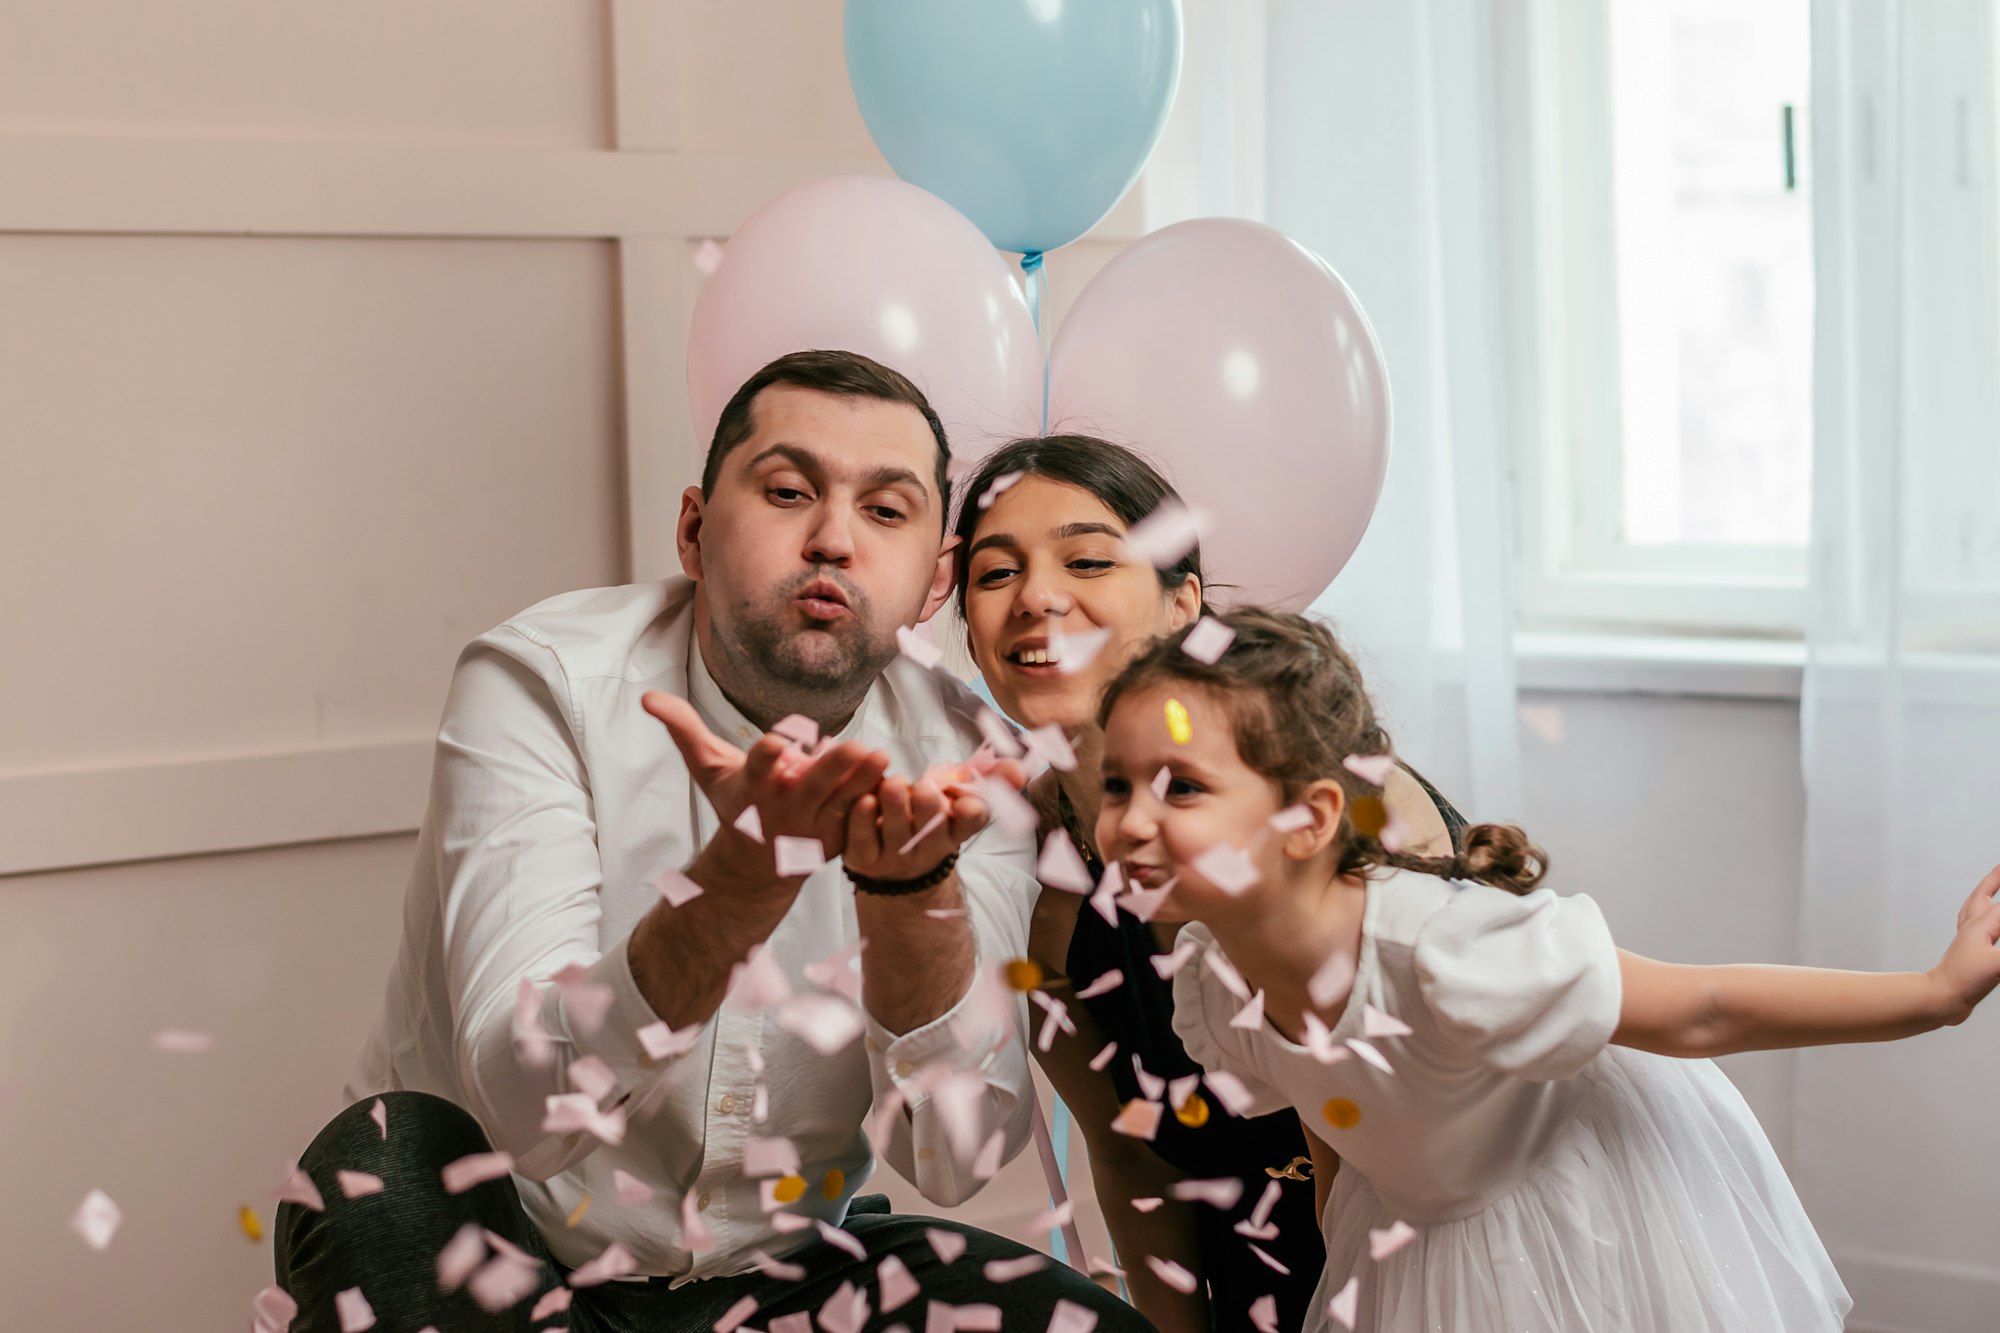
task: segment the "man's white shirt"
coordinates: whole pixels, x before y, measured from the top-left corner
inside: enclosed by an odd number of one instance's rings
[[[763,1188],[743,1171],[750,1139],[788,1139],[797,1147],[805,1193],[785,1211],[837,1224],[874,1163],[863,1121],[878,1098],[908,1107],[883,1117],[886,1156],[927,1198],[948,1207],[980,1188],[973,1161],[996,1131],[1008,1160],[1026,1143],[1032,1095],[1016,1000],[995,1001],[988,979],[1001,961],[1024,954],[1036,887],[1032,839],[991,826],[964,847],[957,867],[978,949],[981,981],[942,1019],[895,1037],[866,1015],[864,1037],[827,1056],[738,989],[697,1033],[686,1055],[651,1060],[636,1033],[659,1021],[633,981],[625,948],[633,927],[658,900],[657,877],[687,865],[720,825],[664,728],[640,708],[641,694],[657,689],[687,697],[716,735],[745,748],[761,734],[726,698],[702,664],[693,632],[693,583],[681,579],[572,593],[545,600],[474,641],[458,660],[440,728],[429,802],[405,902],[403,938],[382,1014],[346,1091],[350,1103],[395,1088],[432,1092],[467,1108],[514,1163],[522,1200],[560,1262],[575,1268],[619,1241],[645,1276],[731,1275],[818,1237],[815,1228],[782,1232],[772,1226]],[[951,680],[898,656],[838,737],[887,752],[901,777],[966,758],[979,744],[975,697]],[[767,944],[794,996],[836,994],[806,977],[807,966],[854,949],[858,938],[852,891],[835,859],[811,875]],[[565,1071],[584,1056],[597,1056],[617,1079],[604,1104],[633,1111],[621,1145],[542,1129],[549,1096],[576,1092]],[[516,1053],[517,998],[522,979],[531,980],[554,1059],[539,1069]],[[691,1253],[683,1227],[683,1197],[715,1241],[710,1251]],[[614,1170],[653,1187],[650,1201],[621,1204]],[[978,1095],[936,1097],[938,1075],[950,1088]],[[551,981],[574,964],[579,985]],[[606,995],[602,1026],[586,1031]]]

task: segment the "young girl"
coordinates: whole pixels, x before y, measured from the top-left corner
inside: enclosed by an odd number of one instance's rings
[[[1978,884],[1941,963],[1926,974],[1856,974],[1794,967],[1677,967],[1618,951],[1593,900],[1536,889],[1546,860],[1516,827],[1476,826],[1456,856],[1426,860],[1399,853],[1373,778],[1389,749],[1353,663],[1325,628],[1298,616],[1249,609],[1218,617],[1236,636],[1212,666],[1182,652],[1183,631],[1131,660],[1104,695],[1103,797],[1096,840],[1139,890],[1167,888],[1184,915],[1173,1024],[1219,1096],[1254,1114],[1290,1104],[1341,1156],[1320,1214],[1328,1256],[1307,1328],[1456,1333],[1659,1333],[1839,1330],[1850,1301],[1758,1124],[1730,1082],[1703,1057],[1748,1050],[1904,1037],[1963,1020],[2000,979],[2000,868]]]

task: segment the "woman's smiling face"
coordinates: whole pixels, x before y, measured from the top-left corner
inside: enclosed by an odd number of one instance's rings
[[[1154,566],[1131,555],[1123,541],[1127,526],[1088,489],[1030,474],[1001,492],[981,518],[967,546],[965,616],[972,655],[1000,707],[1020,725],[1076,727],[1092,721],[1101,690],[1140,646],[1193,620],[1199,611],[1199,587],[1192,578],[1171,593],[1162,589]],[[1051,660],[1053,629],[1067,645],[1095,643],[1101,632],[1109,636],[1083,668],[1071,671]]]

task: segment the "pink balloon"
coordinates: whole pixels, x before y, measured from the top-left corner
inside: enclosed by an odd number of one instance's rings
[[[1003,440],[1038,428],[1043,387],[1042,355],[1028,308],[1007,264],[975,225],[935,196],[897,179],[837,176],[793,189],[760,208],[733,234],[700,294],[692,320],[687,371],[693,417],[700,442],[706,449],[722,409],[741,384],[767,362],[789,352],[819,348],[860,352],[907,375],[926,393],[947,429],[957,469]]]
[[[1158,463],[1190,506],[1207,513],[1203,558],[1223,603],[1304,607],[1330,583],[1359,543],[1385,480],[1390,434],[1389,387],[1378,343],[1353,293],[1321,259],[1273,228],[1239,219],[1202,219],[1171,225],[1130,245],[1088,283],[1056,333],[1051,356],[1052,429],[1084,431],[1128,444]]]

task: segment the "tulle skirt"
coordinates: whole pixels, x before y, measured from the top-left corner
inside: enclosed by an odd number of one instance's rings
[[[1355,1330],[1382,1333],[1839,1333],[1851,1301],[1753,1114],[1729,1080],[1708,1060],[1683,1061],[1612,1047],[1577,1076],[1591,1084],[1576,1119],[1527,1179],[1482,1210],[1459,1220],[1417,1226],[1416,1239],[1378,1263],[1369,1258],[1369,1232],[1399,1220],[1358,1173],[1344,1168],[1337,1176],[1324,1222],[1329,1257],[1307,1329],[1340,1331],[1327,1306],[1352,1275],[1360,1280]]]

